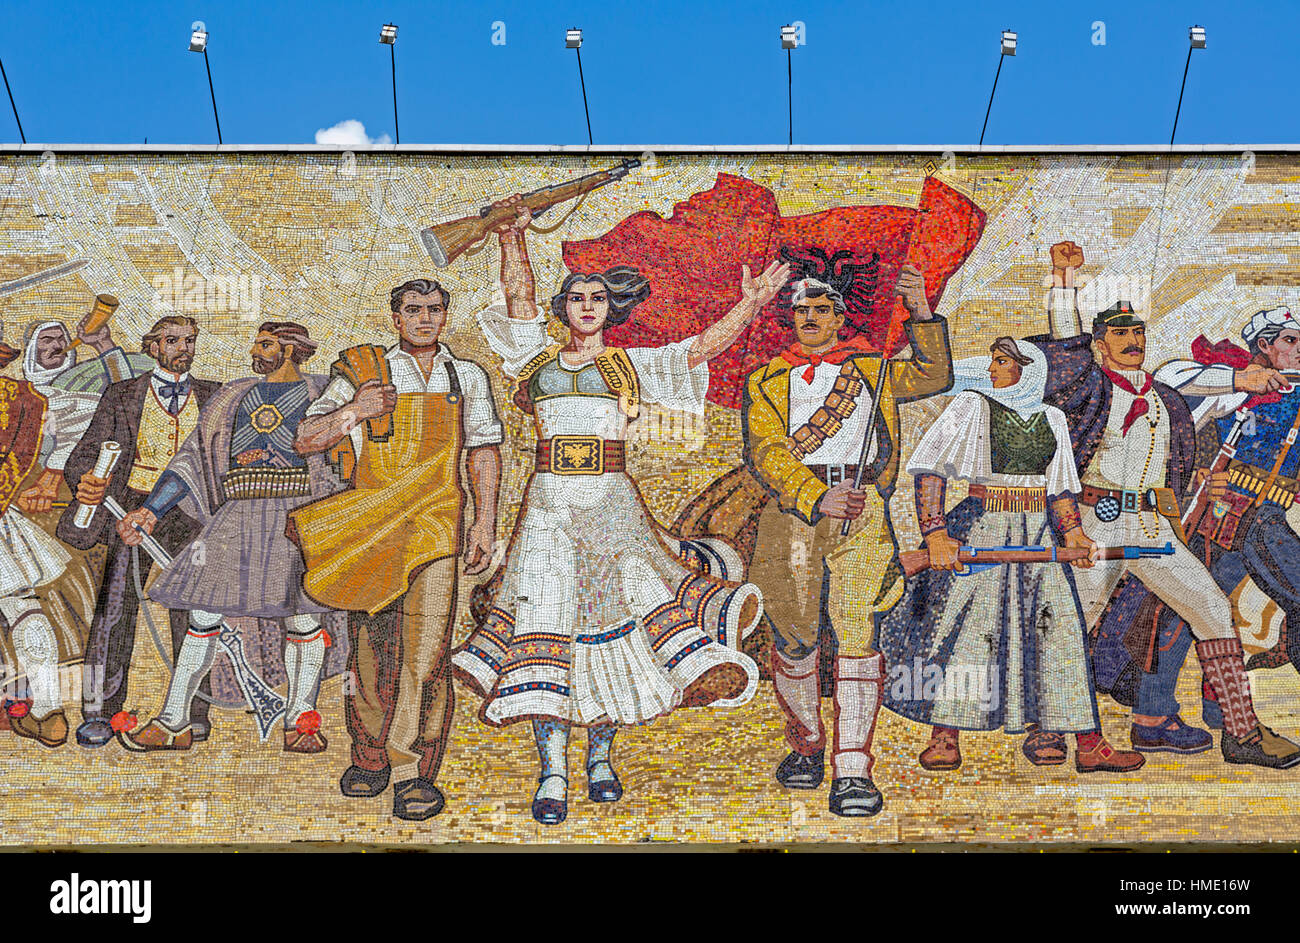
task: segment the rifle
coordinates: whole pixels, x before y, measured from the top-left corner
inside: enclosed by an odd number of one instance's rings
[[[220,624],[219,643],[229,658],[238,685],[257,722],[261,741],[265,742],[276,722],[285,715],[286,703],[248,664],[243,651],[241,635],[223,618]],[[140,531],[143,537],[141,545],[153,560],[164,570],[172,561],[172,557],[155,538]],[[106,496],[102,503],[119,522],[126,517],[126,510],[111,496]]]
[[[1182,520],[1184,533],[1189,535],[1194,534],[1209,505],[1208,484],[1214,474],[1226,471],[1236,454],[1235,446],[1243,434],[1247,433],[1251,412],[1243,407],[1234,413],[1236,421],[1229,431],[1186,511]],[[1292,384],[1290,389],[1280,392],[1287,393],[1296,392],[1300,379],[1300,370],[1280,370],[1279,373]]]
[[[1236,445],[1242,435],[1250,414],[1247,409],[1238,409],[1235,414],[1236,421],[1225,437],[1217,454],[1207,473],[1203,478],[1182,520],[1184,534],[1193,535],[1210,504],[1209,483],[1212,475],[1227,470],[1231,461],[1236,455]]]
[[[1050,546],[1022,546],[1004,545],[995,547],[978,547],[962,546],[958,553],[958,560],[967,567],[957,575],[967,575],[996,566],[1014,563],[1072,562],[1089,557],[1088,549]],[[1100,558],[1105,560],[1150,558],[1174,555],[1173,543],[1167,542],[1164,547],[1114,546],[1102,548]],[[923,549],[899,553],[899,559],[905,575],[909,577],[930,568],[929,550]]]
[[[481,207],[477,215],[464,217],[428,227],[420,231],[421,241],[437,267],[444,268],[471,246],[485,238],[499,226],[512,222],[517,216],[517,206],[495,207],[489,204]],[[531,210],[534,217],[539,216],[554,205],[582,196],[595,189],[623,178],[641,163],[636,159],[625,159],[617,166],[570,180],[564,183],[538,189],[522,195],[522,203]]]

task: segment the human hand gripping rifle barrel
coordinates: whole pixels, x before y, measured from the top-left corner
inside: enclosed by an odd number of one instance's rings
[[[428,227],[420,231],[421,241],[437,267],[444,268],[472,246],[484,239],[500,227],[512,223],[517,217],[521,205],[527,207],[534,219],[557,204],[583,196],[595,189],[623,178],[633,169],[640,166],[640,160],[626,159],[615,167],[576,178],[553,186],[540,188],[522,195],[520,202],[511,205],[489,204],[482,207],[477,215],[464,217]]]

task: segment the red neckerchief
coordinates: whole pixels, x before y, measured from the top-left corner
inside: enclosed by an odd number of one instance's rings
[[[1122,434],[1126,436],[1132,425],[1138,418],[1146,414],[1149,409],[1149,405],[1143,397],[1151,390],[1153,381],[1150,374],[1144,373],[1145,381],[1142,389],[1138,391],[1127,378],[1103,366],[1101,369],[1112,382],[1135,397],[1124,419],[1122,426]]]
[[[780,356],[793,366],[808,365],[801,375],[804,381],[809,384],[813,383],[816,367],[824,362],[839,365],[854,355],[879,353],[879,349],[860,335],[856,335],[851,339],[839,342],[823,354],[806,354],[800,344],[796,343],[782,352]]]
[[[1192,355],[1197,362],[1204,365],[1225,365],[1237,370],[1244,369],[1255,362],[1248,351],[1226,339],[1212,344],[1202,335],[1192,342]],[[1254,394],[1247,398],[1240,408],[1250,409],[1256,406],[1280,401],[1282,397],[1281,390],[1267,393]]]

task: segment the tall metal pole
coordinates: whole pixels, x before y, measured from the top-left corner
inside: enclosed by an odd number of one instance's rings
[[[982,129],[979,143],[981,147],[984,139],[991,108],[996,90],[1002,62],[1005,56],[1000,54],[997,69],[995,73],[995,78],[990,96]]]
[[[787,48],[788,84],[788,113],[789,139],[788,143],[792,145],[793,141],[792,81],[792,50]]]
[[[0,76],[3,76],[4,83],[6,88],[17,125],[22,143],[26,143],[25,135],[19,117],[16,106],[7,78],[3,65],[2,60],[0,60]]]
[[[1195,47],[1189,46],[1182,82],[1180,89],[1180,93],[1174,121],[1170,139],[1170,145],[1173,146],[1178,121],[1181,109],[1181,104],[1184,94],[1186,81],[1189,69],[1192,52]]]
[[[203,51],[210,91],[219,144],[223,143],[218,114],[208,55],[205,47]]]
[[[395,137],[395,143],[400,144],[400,131],[398,125],[398,115],[395,68],[395,42],[390,45],[390,55],[392,67],[392,80],[394,115]]]
[[[575,51],[577,58],[584,105],[584,112],[586,119],[589,141],[590,146],[592,143],[592,137],[587,97],[585,90],[585,81],[583,75],[581,60],[580,48],[575,47]]]

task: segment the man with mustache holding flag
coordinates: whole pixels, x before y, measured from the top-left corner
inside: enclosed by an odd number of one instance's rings
[[[1097,625],[1119,581],[1129,572],[1190,625],[1207,684],[1215,692],[1225,715],[1220,749],[1226,762],[1285,769],[1300,763],[1300,747],[1270,730],[1255,715],[1241,644],[1235,633],[1229,601],[1204,565],[1187,546],[1181,525],[1179,500],[1191,486],[1196,448],[1194,421],[1183,396],[1143,370],[1147,329],[1128,301],[1119,301],[1094,317],[1091,334],[1083,333],[1073,273],[1083,264],[1083,251],[1071,241],[1052,246],[1053,279],[1049,304],[1051,334],[1027,338],[1047,355],[1048,371],[1045,402],[1060,408],[1067,416],[1082,486],[1079,502],[1083,528],[1098,545],[1174,546],[1174,555],[1136,560],[1104,560],[1089,568],[1074,568],[1073,575],[1086,626]],[[1223,496],[1225,481],[1210,481],[1211,495]]]
[[[904,265],[895,287],[909,315],[904,325],[914,352],[911,359],[892,361],[882,370],[881,353],[860,334],[841,341],[847,310],[841,291],[813,277],[795,281],[790,299],[793,343],[770,363],[747,376],[742,412],[746,463],[775,498],[761,512],[751,580],[770,589],[764,605],[776,631],[771,665],[776,693],[786,719],[785,737],[791,751],[776,771],[776,779],[788,789],[817,789],[823,781],[827,732],[820,713],[819,632],[828,621],[839,640],[834,662],[831,812],[841,816],[871,817],[882,809],[884,800],[872,780],[871,742],[880,705],[885,662],[875,647],[875,619],[898,601],[903,589],[888,507],[899,465],[900,426],[897,405],[944,392],[952,383],[952,361],[946,321],[931,312],[921,271]],[[860,487],[854,486],[865,438],[871,437]]]

